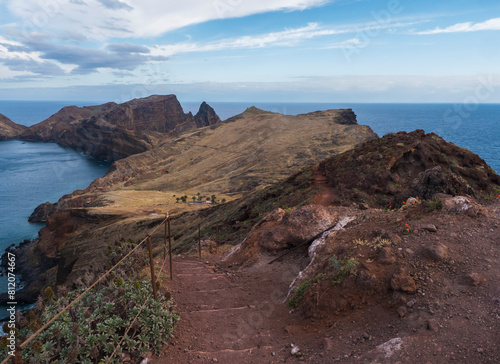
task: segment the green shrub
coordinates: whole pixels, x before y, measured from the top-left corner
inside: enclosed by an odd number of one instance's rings
[[[23,360],[27,363],[92,363],[107,362],[144,303],[144,307],[110,363],[121,363],[120,354],[126,352],[132,357],[138,358],[148,352],[158,354],[171,334],[179,318],[170,294],[165,296],[159,292],[157,301],[152,296],[145,302],[152,288],[149,280],[141,278],[136,272],[140,271],[144,263],[145,250],[138,249],[123,263],[124,267],[106,278],[79,300],[46,329],[40,333],[32,344],[23,349]],[[87,287],[82,285],[82,287],[69,292],[62,288],[59,298],[49,286],[45,293],[45,301],[35,306],[36,316],[33,310],[28,310],[23,318],[19,317],[19,322],[27,322],[18,332],[21,339],[29,337],[83,292]],[[107,252],[112,260],[121,259],[135,244],[130,240],[116,243]],[[7,356],[7,350],[0,346],[0,356]]]
[[[442,209],[442,202],[438,197],[434,197],[431,201],[428,202],[428,210],[431,211],[438,210]]]
[[[299,285],[294,293],[290,299],[289,298],[288,305],[292,308],[296,308],[301,299],[302,299],[310,284],[310,281],[306,281]]]
[[[331,256],[329,260],[334,270],[334,273],[332,277],[332,282],[335,284],[339,284],[343,282],[348,276],[352,275],[356,275],[357,271],[357,267],[359,263],[356,259],[352,258],[345,258],[340,260],[335,256]]]

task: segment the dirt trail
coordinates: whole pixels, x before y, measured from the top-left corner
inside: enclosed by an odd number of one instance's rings
[[[193,258],[177,257],[174,261],[174,281],[165,281],[172,292],[182,317],[175,330],[175,336],[166,346],[158,357],[152,358],[152,363],[158,364],[177,363],[272,363],[283,362],[284,358],[289,363],[297,362],[300,358],[291,356],[291,343],[299,345],[294,334],[303,325],[295,315],[291,315],[287,306],[282,303],[287,293],[282,282],[288,277],[281,277],[280,263],[252,268],[245,271],[227,272],[215,267],[214,262],[216,258],[211,256],[210,261],[201,261]]]
[[[318,167],[316,166],[312,168],[313,172],[313,179],[315,186],[319,187],[320,189],[319,193],[314,197],[313,202],[315,204],[323,206],[331,206],[334,195],[333,189],[329,187],[327,183],[328,181],[327,177],[324,174],[324,172],[320,171]]]

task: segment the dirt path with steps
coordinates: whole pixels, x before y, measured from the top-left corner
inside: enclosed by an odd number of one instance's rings
[[[333,189],[327,185],[328,180],[324,173],[325,172],[320,171],[318,167],[316,166],[312,168],[313,172],[313,179],[315,186],[319,187],[320,189],[319,193],[313,198],[313,203],[318,205],[325,206],[331,206],[334,196]]]
[[[291,356],[291,342],[300,347],[301,343],[296,342],[297,337],[308,337],[307,325],[296,315],[290,314],[288,306],[282,303],[286,295],[283,282],[291,277],[283,277],[281,263],[251,268],[245,271],[225,271],[216,267],[214,263],[217,258],[211,257],[209,262],[191,258],[176,257],[174,261],[174,279],[165,282],[172,292],[181,316],[173,337],[158,356],[152,358],[152,364],[193,363],[275,363],[284,362],[291,363],[298,362],[301,357]]]

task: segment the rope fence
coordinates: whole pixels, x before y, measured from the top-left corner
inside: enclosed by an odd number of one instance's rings
[[[107,271],[89,287],[70,303],[45,324],[41,327],[20,345],[16,346],[15,356],[10,355],[5,358],[0,364],[4,364],[12,359],[15,364],[22,364],[22,358],[21,353],[23,348],[28,344],[47,328],[86,294],[105,278],[133,253],[146,242],[148,242],[148,246],[151,271],[152,291],[145,300],[138,313],[125,333],[112,355],[108,360],[107,363],[109,363],[115,354],[128,333],[128,332],[139,316],[152,294],[153,294],[155,299],[157,298],[156,289],[156,281],[154,271],[154,265],[151,242],[151,237],[158,229],[163,224],[165,224],[164,245],[164,259],[159,272],[158,276],[161,275],[164,265],[167,259],[166,252],[167,240],[169,246],[170,268],[170,279],[172,279],[172,249],[171,242],[170,217],[168,214],[152,231],[118,262],[111,268]]]

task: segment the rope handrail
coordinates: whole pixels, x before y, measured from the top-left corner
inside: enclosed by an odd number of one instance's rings
[[[159,227],[164,223],[166,223],[170,216],[168,215],[151,231],[150,235],[149,234],[116,264],[106,272],[97,280],[89,287],[70,303],[57,314],[50,320],[40,328],[21,344],[20,343],[19,348],[23,348],[49,326],[78,301],[87,293],[107,276],[120,264],[127,258],[145,242],[147,241],[148,237],[154,234]],[[9,360],[15,358],[11,355],[8,355],[0,364],[6,364]]]

